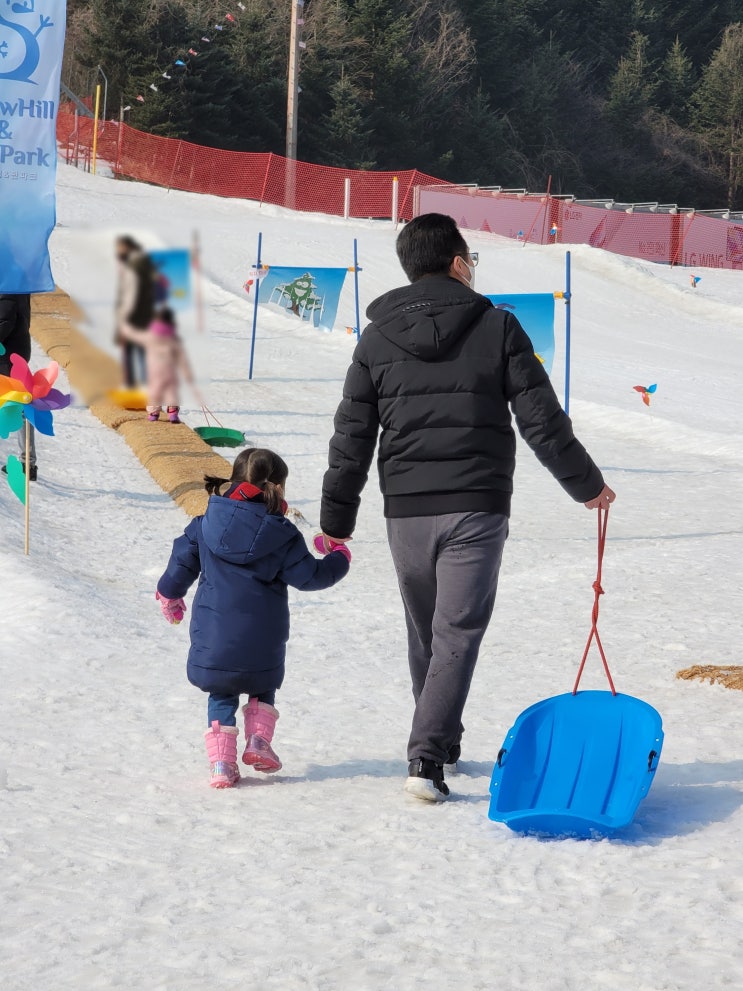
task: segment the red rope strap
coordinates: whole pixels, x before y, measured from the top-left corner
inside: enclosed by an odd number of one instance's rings
[[[574,685],[572,694],[576,695],[591,645],[595,638],[612,694],[617,694],[608,665],[606,657],[597,628],[599,613],[599,600],[604,591],[601,585],[602,569],[608,519],[608,510],[598,509],[598,562],[596,579],[593,584],[595,596],[592,614],[592,625]]]

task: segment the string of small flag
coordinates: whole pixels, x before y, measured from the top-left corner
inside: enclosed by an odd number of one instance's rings
[[[196,41],[183,55],[176,58],[172,64],[178,69],[188,69],[192,60],[199,57],[200,51],[195,47]],[[223,32],[226,26],[237,26],[239,22],[239,16],[227,11],[223,18],[224,23],[217,23],[212,26],[215,32]],[[210,45],[214,42],[208,34],[204,34],[200,38],[201,45]],[[161,73],[160,78],[170,82],[174,76],[167,69]],[[155,93],[159,92],[160,84],[153,82],[149,84],[149,89]],[[143,105],[146,101],[144,94],[136,94],[135,101]],[[245,4],[237,0],[237,8],[244,13],[248,12]],[[299,7],[303,7],[305,0],[298,0]],[[130,110],[132,106],[126,106],[124,110]],[[305,22],[299,21],[300,25]],[[305,46],[301,43],[301,48]]]

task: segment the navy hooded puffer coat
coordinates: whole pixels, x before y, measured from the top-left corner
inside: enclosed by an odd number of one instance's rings
[[[282,516],[268,514],[262,500],[239,501],[220,496],[211,496],[205,515],[194,519],[174,544],[168,567],[156,586],[163,597],[181,598],[198,577],[190,624],[191,646],[188,658],[188,681],[205,691],[227,695],[267,693],[280,687],[284,676],[285,652],[290,626],[287,584],[308,592],[330,587],[347,575],[350,565],[343,554],[334,552],[319,560],[310,553],[297,527]]]

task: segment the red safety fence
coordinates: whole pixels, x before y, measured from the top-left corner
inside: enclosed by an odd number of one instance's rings
[[[710,216],[692,210],[654,204],[617,204],[612,201],[580,201],[572,198],[465,186],[436,185],[422,188],[416,195],[416,213],[439,212],[451,215],[462,228],[493,233],[523,241],[541,244],[586,244],[626,256],[667,264],[743,270],[743,214]]]
[[[176,139],[155,136],[116,122],[106,121],[98,126],[97,161],[108,165],[116,175],[170,188],[234,198],[248,199],[298,210],[361,218],[391,218],[396,208],[398,218],[409,220],[413,215],[414,189],[440,181],[415,170],[395,172],[373,172],[336,168],[289,160],[275,154],[235,152],[207,147]],[[66,161],[88,166],[91,160],[94,128],[92,119],[77,116],[61,107],[57,122],[57,140]]]
[[[376,172],[336,168],[295,161],[270,153],[232,152],[150,134],[110,120],[99,124],[97,161],[107,163],[116,175],[175,189],[257,201],[298,210],[361,218],[396,218],[407,220],[421,213],[434,211],[452,215],[464,229],[485,231],[540,244],[587,244],[623,255],[662,263],[743,270],[743,214],[710,216],[691,210],[652,204],[620,204],[484,188],[449,185],[416,170]],[[58,113],[57,139],[66,161],[90,167],[93,139],[93,119],[78,117],[63,106]]]

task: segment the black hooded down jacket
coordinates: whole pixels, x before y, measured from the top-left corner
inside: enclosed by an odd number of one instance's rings
[[[603,489],[603,476],[578,440],[525,331],[514,316],[493,306],[491,302],[448,276],[432,276],[388,293],[373,302],[366,313],[371,320],[357,345],[335,418],[335,433],[330,442],[329,467],[324,477],[321,522],[322,531],[336,537],[348,537],[354,530],[361,492],[366,482],[380,427],[378,466],[386,517],[426,516],[457,512],[487,512],[509,514],[516,452],[511,409],[521,434],[540,461],[576,501],[588,502]]]
[[[12,354],[18,354],[26,360],[30,360],[31,354],[30,320],[31,316],[30,294],[0,294],[0,342],[4,349],[4,353],[0,355],[0,374],[10,375],[11,366],[11,358]]]

